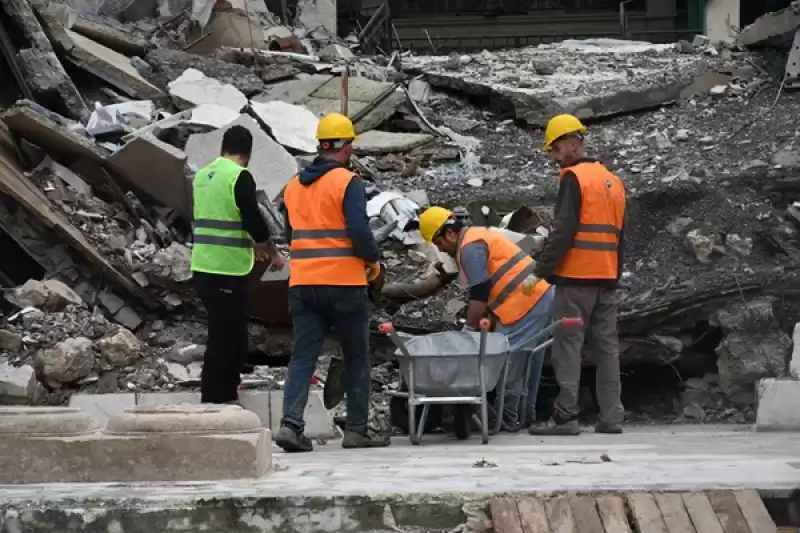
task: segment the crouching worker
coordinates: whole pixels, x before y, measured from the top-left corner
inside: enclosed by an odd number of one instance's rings
[[[553,291],[546,281],[540,280],[531,286],[527,284],[533,276],[534,260],[502,233],[481,227],[466,227],[454,218],[451,211],[441,207],[430,207],[420,217],[420,231],[426,242],[435,244],[438,248],[456,259],[469,289],[469,300],[466,329],[477,330],[480,320],[488,314],[496,323],[495,332],[504,333],[508,338],[512,352],[525,352],[530,358],[532,349],[542,342],[540,332],[549,325]],[[541,350],[532,355],[529,379],[527,385],[527,420],[518,420],[525,365],[518,365],[506,386],[506,391],[496,391],[505,394],[504,425],[509,429],[517,429],[523,424],[527,427],[535,421],[535,408],[544,355]]]

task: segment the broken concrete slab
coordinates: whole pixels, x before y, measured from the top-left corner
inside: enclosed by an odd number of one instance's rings
[[[78,17],[69,29],[117,52],[130,57],[135,56],[144,57],[148,51],[152,46],[148,41],[133,34],[108,25],[99,23],[82,17]]]
[[[88,394],[78,393],[71,396],[69,402],[69,407],[78,409],[92,416],[97,423],[99,429],[105,429],[109,420],[113,417],[118,416],[123,414],[125,409],[136,406],[136,393]]]
[[[796,2],[784,9],[777,11],[768,13],[760,17],[753,23],[743,28],[736,38],[735,43],[741,46],[748,46],[760,44],[769,44],[774,40],[788,41],[800,25],[800,11]]]
[[[240,115],[240,113],[226,106],[215,104],[201,104],[190,111],[191,113],[190,118],[186,121],[192,124],[205,125],[215,128],[220,128],[236,120]]]
[[[30,106],[24,101],[4,112],[2,118],[12,132],[47,151],[48,155],[67,164],[79,158],[84,158],[95,162],[102,163],[109,152],[98,146],[92,139],[82,136],[40,112],[34,106]]]
[[[157,99],[165,96],[163,92],[143,78],[139,72],[133,67],[129,59],[125,56],[90,39],[72,31],[66,30],[75,45],[66,57],[75,63],[79,67],[99,78],[129,97],[142,100]]]
[[[320,74],[312,74],[300,73],[295,79],[273,84],[267,86],[263,92],[253,97],[253,102],[268,102],[277,100],[296,104],[302,101],[308,97],[327,82],[334,77],[330,75]]]
[[[405,153],[430,142],[434,139],[434,135],[418,133],[397,133],[372,130],[359,134],[358,140],[354,143],[353,148],[356,154],[363,155],[379,155],[389,153]]]
[[[235,121],[228,126],[241,125],[250,130],[253,135],[253,154],[248,167],[256,181],[257,188],[265,191],[270,199],[274,199],[281,191],[298,170],[296,161],[288,151],[269,136],[264,131],[254,119],[246,115],[242,115]],[[220,129],[216,131],[204,134],[195,134],[189,137],[186,147],[189,163],[201,168],[211,163],[220,153],[221,141],[225,130]]]
[[[222,83],[215,79],[208,77],[200,71],[189,68],[180,77],[169,83],[168,87],[170,95],[175,99],[176,103],[185,107],[189,106],[193,107],[203,104],[214,104],[228,107],[235,111],[240,111],[247,105],[248,101],[244,94],[232,85]]]
[[[255,95],[264,89],[264,83],[254,70],[246,66],[221,60],[213,57],[201,56],[180,51],[163,48],[150,51],[146,57],[147,62],[153,67],[154,73],[148,77],[159,86],[166,87],[169,83],[178,78],[188,69],[195,69],[223,84],[230,84],[247,96]]]
[[[192,179],[186,168],[187,157],[185,153],[151,135],[143,135],[133,139],[108,158],[109,163],[121,177],[144,192],[162,205],[173,209],[183,216],[190,217],[192,212]],[[149,163],[143,166],[143,160]],[[158,169],[157,173],[152,171]]]
[[[253,103],[251,107],[255,113],[270,129],[273,135],[278,142],[287,147],[305,153],[315,153],[317,148],[316,131],[319,119],[316,115],[305,107],[278,101],[263,103]]]

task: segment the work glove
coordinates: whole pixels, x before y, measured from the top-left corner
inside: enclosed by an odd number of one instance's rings
[[[372,283],[378,279],[382,271],[381,265],[378,263],[367,263],[366,267],[367,277],[368,282]]]
[[[530,296],[533,292],[534,288],[538,283],[541,279],[531,274],[524,280],[521,287],[522,291],[525,296]]]

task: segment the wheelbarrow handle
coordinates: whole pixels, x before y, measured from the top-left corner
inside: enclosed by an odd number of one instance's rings
[[[583,324],[582,318],[578,317],[567,317],[561,319],[561,326],[566,327],[579,326]]]
[[[380,332],[386,334],[392,341],[404,356],[411,357],[405,346],[405,342],[397,333],[391,322],[387,322],[379,325],[378,328]]]
[[[485,318],[484,318],[480,320],[479,325],[479,329],[482,331],[487,331],[491,328],[491,323],[489,319]]]

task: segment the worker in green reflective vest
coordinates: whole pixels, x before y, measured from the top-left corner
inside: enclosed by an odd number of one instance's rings
[[[250,131],[238,124],[225,131],[222,142],[221,156],[196,174],[193,185],[194,205],[192,267],[194,284],[208,314],[208,338],[201,378],[201,401],[205,403],[238,403],[238,387],[241,381],[240,376],[248,350],[247,280],[256,260],[270,262],[270,270],[281,270],[285,261],[270,239],[270,231],[260,212],[256,197],[256,184],[253,176],[246,168],[251,156],[253,140]]]

